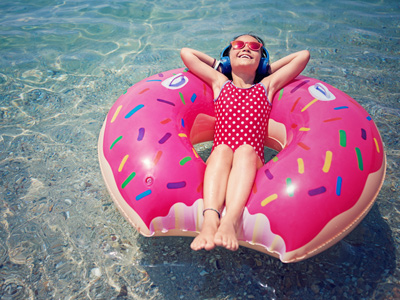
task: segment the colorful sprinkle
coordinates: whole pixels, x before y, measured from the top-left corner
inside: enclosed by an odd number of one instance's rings
[[[136,175],[135,171],[134,173],[133,171],[124,182],[123,182],[121,187],[122,189],[126,187],[126,186]]]
[[[332,152],[330,151],[326,151],[325,160],[324,164],[323,169],[322,169],[324,173],[328,173],[330,169],[332,160]]]
[[[194,93],[191,97],[191,102],[194,103],[197,97],[198,96]]]
[[[173,106],[175,106],[175,103],[165,100],[161,99],[157,99],[157,101],[163,103]]]
[[[166,118],[168,119],[164,119],[163,121],[159,122],[164,125],[165,124],[169,123],[171,120],[170,118]]]
[[[300,111],[303,112],[306,110],[312,105],[318,101],[318,99],[314,99],[305,106],[304,105],[303,109]]]
[[[192,160],[193,159],[189,156],[184,158],[178,163],[182,166],[186,164],[186,163]]]
[[[184,188],[186,186],[186,182],[184,181],[180,181],[182,182],[172,182],[167,184],[167,188],[170,189],[177,189]]]
[[[110,149],[110,150],[114,147],[116,143],[120,141],[122,138],[122,136],[120,136],[111,144]]]
[[[160,159],[162,155],[162,151],[158,151],[156,155],[156,158],[155,156],[153,163],[154,161],[154,165],[156,165]]]
[[[185,122],[183,118],[182,117],[181,122],[182,127],[185,127]]]
[[[199,158],[199,156],[194,148],[192,148],[192,150],[196,158]]]
[[[330,122],[337,121],[343,119],[341,117],[337,117],[337,118],[328,119],[323,121],[323,122],[327,123],[325,122]]]
[[[139,105],[138,105],[128,113],[125,117],[125,119],[128,119],[129,118],[135,113],[144,107],[144,106],[145,105],[141,104]]]
[[[124,166],[126,162],[129,157],[129,155],[125,155],[120,164],[118,170],[118,172],[121,172],[122,171]]]
[[[363,171],[363,162],[362,155],[360,149],[356,147],[355,149],[358,163],[358,166],[361,171]]]
[[[295,108],[300,100],[301,98],[300,96],[294,103],[291,110],[292,113],[295,109]]]
[[[338,110],[347,109],[350,107],[346,106],[341,106],[339,107],[335,107],[334,110]]]
[[[342,181],[342,177],[338,176],[337,178],[336,187],[336,195],[339,196],[341,195]]]
[[[369,116],[368,115],[366,119],[369,121],[371,121],[373,119]]]
[[[179,133],[178,136],[181,137],[187,137],[187,135],[183,133]]]
[[[172,135],[171,133],[167,133],[157,142],[160,144],[164,144]]]
[[[305,144],[301,142],[299,142],[298,145],[299,146],[305,150],[310,150],[310,147]]]
[[[304,80],[306,81],[303,81],[298,85],[292,89],[290,93],[294,93],[295,92],[304,85],[310,81],[308,80]]]
[[[367,133],[365,129],[361,128],[361,136],[363,140],[366,140],[367,138]]]
[[[375,139],[377,138],[373,138],[373,140],[374,140],[377,152],[380,153],[380,148],[377,140]]]
[[[145,82],[160,82],[163,80],[158,79],[154,79],[152,80],[148,80]]]
[[[315,196],[326,192],[326,188],[323,186],[319,187],[318,188],[309,190],[308,193],[311,196]]]
[[[145,88],[147,89],[143,89],[140,93],[139,91],[139,94],[142,94],[148,91],[149,89],[150,88]]]
[[[274,178],[273,174],[271,173],[269,169],[267,169],[266,171],[265,169],[265,174],[268,179],[271,180]]]
[[[145,129],[143,128],[139,128],[139,132],[137,140],[140,141],[142,141],[144,137],[145,131]]]
[[[303,174],[304,172],[304,162],[302,158],[298,158],[297,160],[298,164],[298,172],[299,174]]]
[[[136,201],[138,201],[145,197],[150,195],[152,192],[151,190],[145,190],[147,191],[140,193],[142,194],[138,194],[135,198]]]
[[[185,105],[186,105],[183,94],[180,92],[179,91],[180,98],[184,106]]]
[[[346,147],[347,143],[347,139],[346,132],[343,130],[339,130],[339,136],[340,146],[345,147]]]
[[[310,131],[310,128],[302,127],[298,130],[300,131],[304,131],[305,132],[306,131]]]
[[[291,178],[287,178],[286,181],[286,191],[289,197],[293,197],[294,195],[294,185],[292,185],[292,181]]]
[[[280,91],[280,93],[278,99],[278,100],[282,100],[281,99],[283,95],[284,90],[283,87]]]
[[[271,195],[266,198],[261,202],[261,206],[263,206],[263,207],[267,205],[269,203],[277,199],[278,197],[278,195],[277,194],[273,194]]]
[[[276,162],[280,159],[276,156],[274,156],[272,159],[273,162]]]
[[[112,123],[115,121],[119,113],[122,108],[122,105],[118,106],[118,107],[113,116],[111,122]]]

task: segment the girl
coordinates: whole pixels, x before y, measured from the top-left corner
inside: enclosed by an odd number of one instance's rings
[[[228,77],[214,69],[215,59],[199,51],[187,48],[181,49],[181,57],[187,68],[211,86],[214,94],[214,100],[216,119],[214,142],[213,150],[207,161],[204,182],[204,222],[200,233],[193,241],[190,247],[194,250],[206,249],[210,250],[217,246],[221,246],[233,251],[237,250],[239,246],[236,233],[242,213],[253,186],[257,170],[264,164],[263,143],[268,131],[267,125],[271,108],[271,102],[276,92],[302,72],[309,60],[309,52],[306,50],[291,54],[269,65],[269,76],[263,78],[257,83],[256,77],[261,59],[266,56],[266,52],[263,41],[257,36],[246,34],[234,39],[228,49],[231,68],[232,81]],[[221,220],[221,213],[225,204],[226,212]]]

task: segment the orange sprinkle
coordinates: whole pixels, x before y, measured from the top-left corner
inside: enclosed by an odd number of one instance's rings
[[[159,123],[163,124],[166,124],[170,122],[172,120],[169,118],[165,119]]]
[[[292,107],[291,112],[293,112],[298,103],[301,98],[300,96],[294,103]]]
[[[310,150],[310,147],[305,144],[301,142],[299,142],[298,145],[299,146],[305,150]]]
[[[145,89],[138,93],[141,94],[142,94],[148,91],[150,89],[148,88]]]
[[[158,151],[154,160],[154,165],[156,165],[160,159],[162,155],[162,151]]]
[[[337,121],[343,119],[340,117],[336,118],[334,118],[325,120],[322,122],[328,122]]]

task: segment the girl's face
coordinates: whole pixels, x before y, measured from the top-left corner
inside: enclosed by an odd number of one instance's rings
[[[235,49],[232,47],[230,51],[230,59],[232,68],[235,69],[239,68],[244,70],[244,69],[252,72],[256,72],[258,66],[261,58],[261,53],[262,49],[255,51],[249,48],[249,44],[245,44],[243,48],[239,49]],[[244,35],[239,37],[234,41],[253,42],[259,42],[253,37],[248,35]]]

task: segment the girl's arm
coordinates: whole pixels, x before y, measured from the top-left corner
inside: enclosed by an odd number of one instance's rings
[[[268,98],[272,101],[274,94],[296,77],[303,71],[309,60],[310,54],[308,50],[304,50],[289,55],[271,64],[271,75],[263,79],[262,82],[266,87],[268,92]]]
[[[181,58],[185,65],[189,70],[211,86],[214,92],[214,95],[219,93],[219,90],[223,84],[227,79],[225,75],[217,71],[213,68],[213,64],[217,62],[215,59],[202,52],[193,49],[187,48],[181,48]]]

